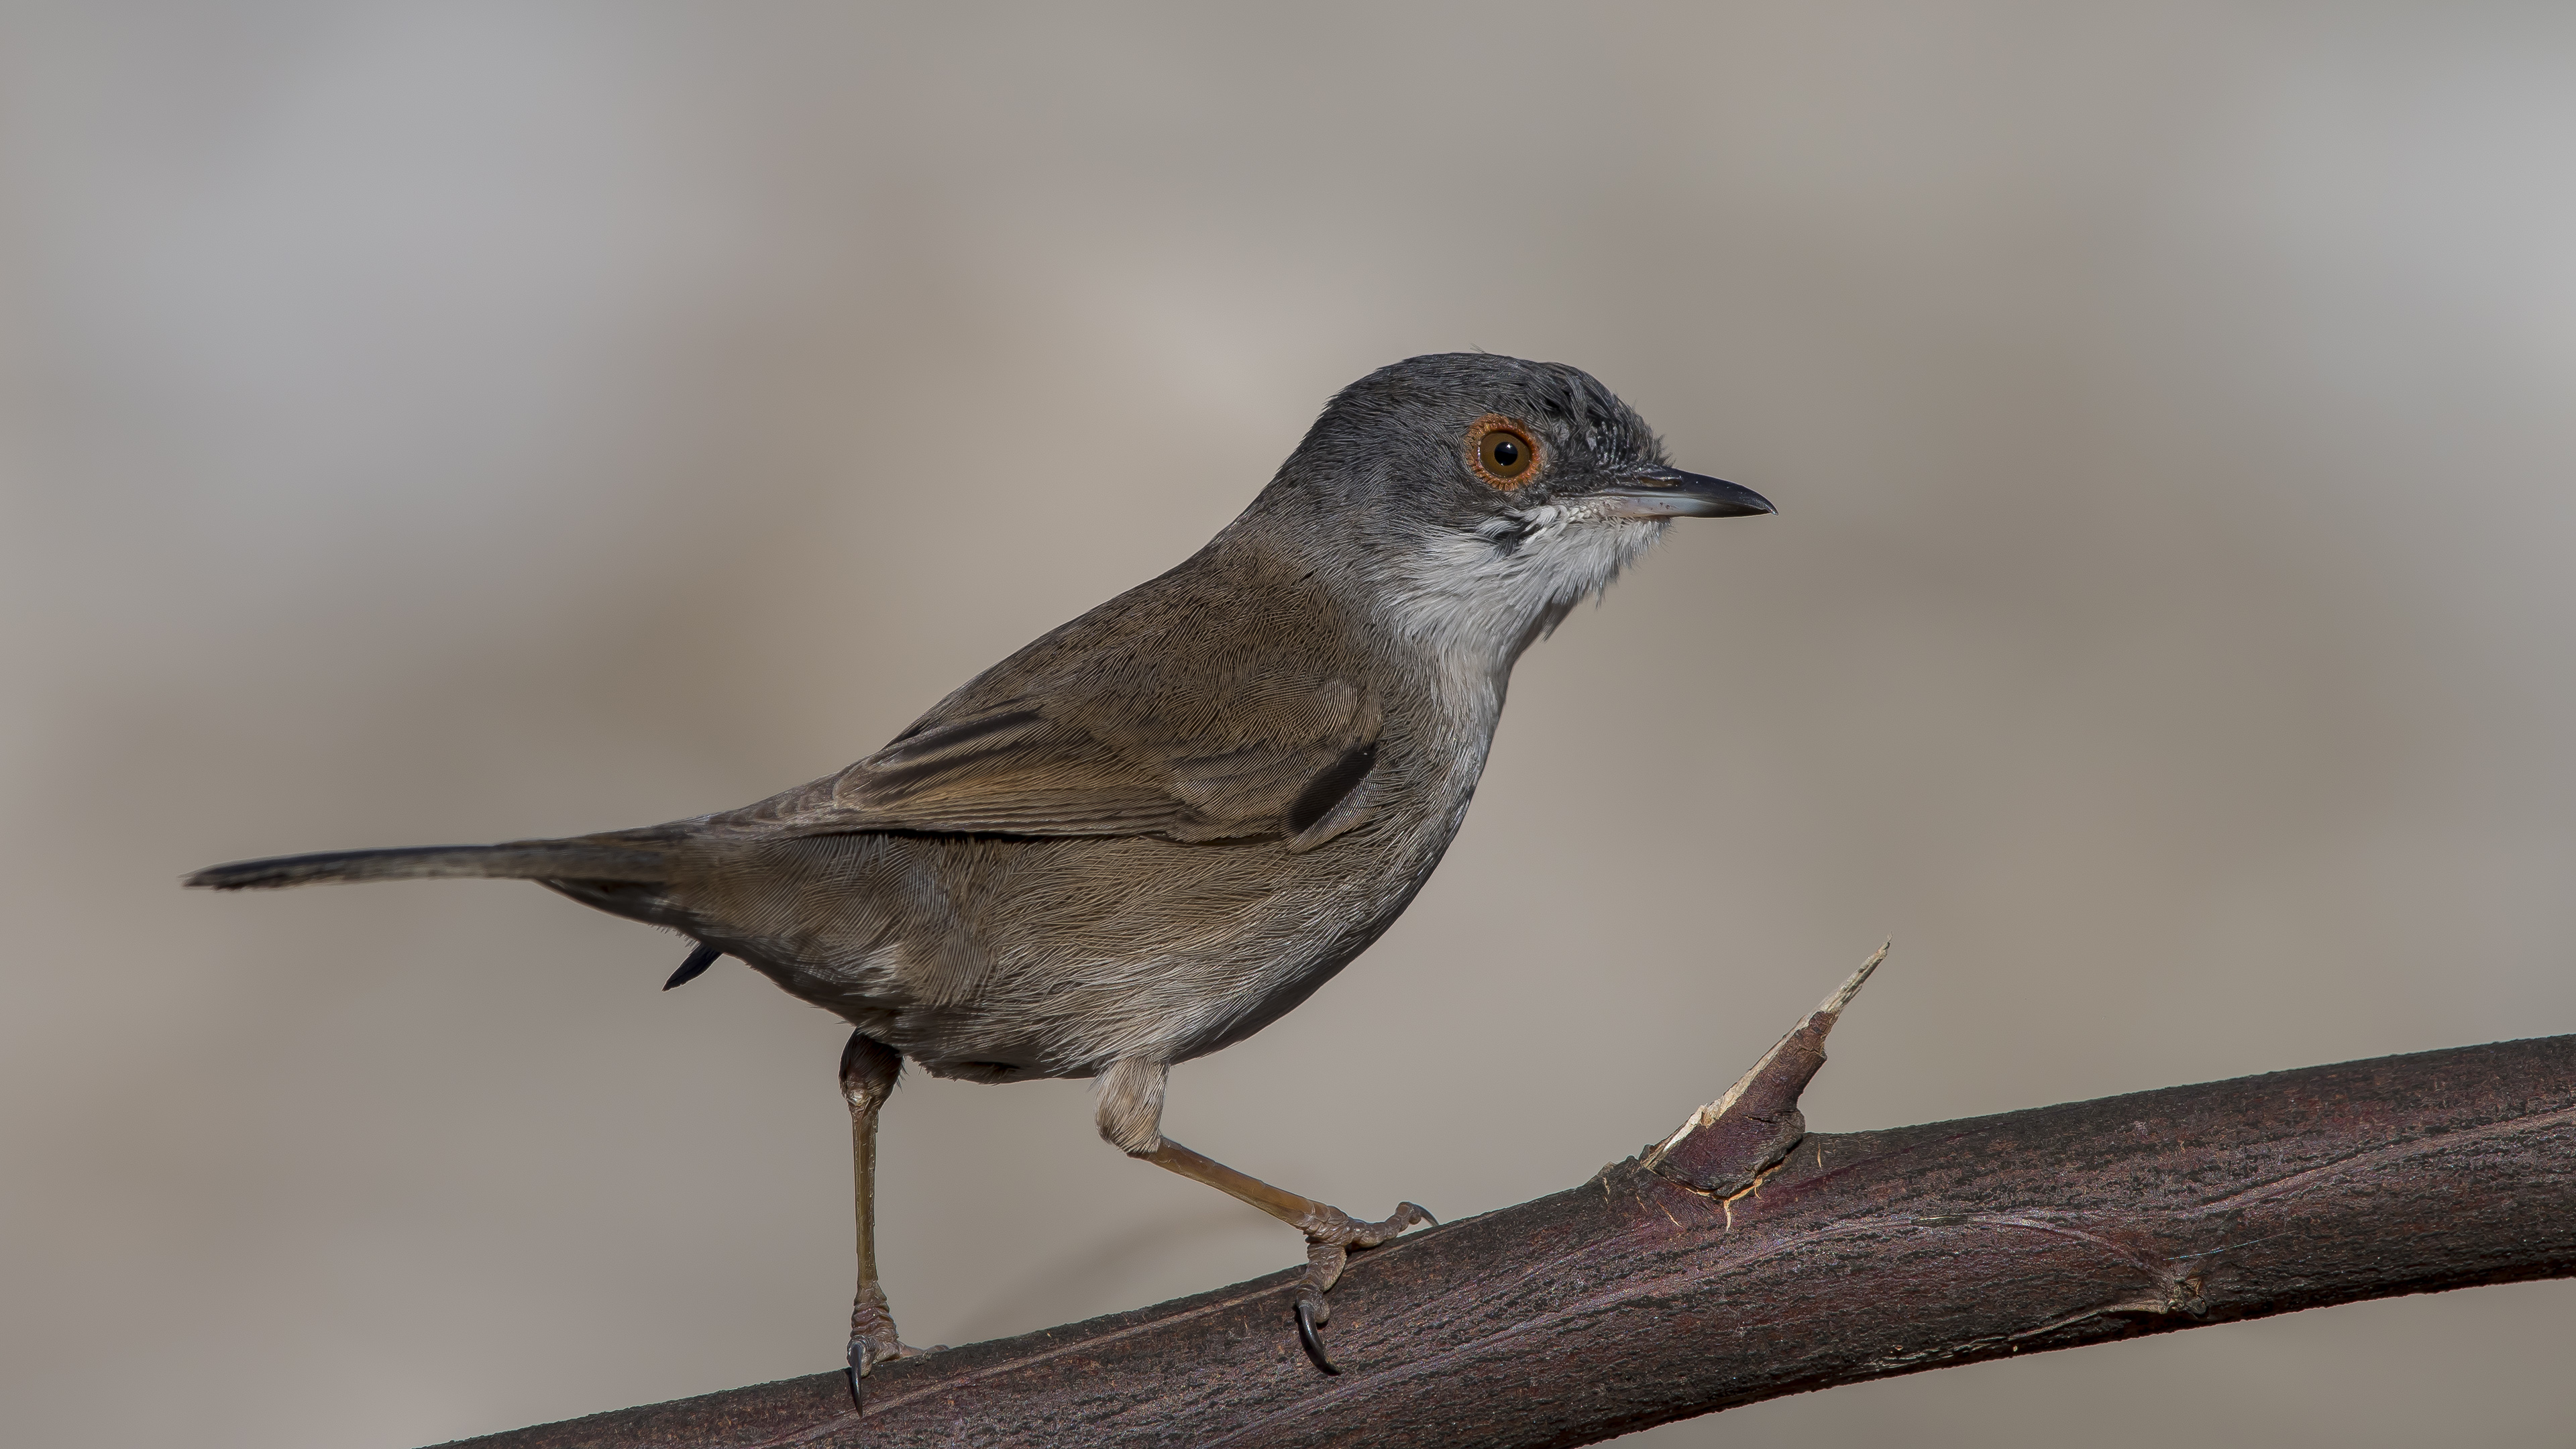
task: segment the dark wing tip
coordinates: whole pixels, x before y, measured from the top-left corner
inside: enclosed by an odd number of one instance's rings
[[[666,991],[687,983],[702,975],[723,953],[714,945],[702,943],[695,948],[661,988]]]

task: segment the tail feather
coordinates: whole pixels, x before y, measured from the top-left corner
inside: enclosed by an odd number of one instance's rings
[[[417,878],[492,878],[653,883],[666,880],[670,866],[662,851],[577,840],[529,841],[480,846],[437,846],[328,852],[236,862],[198,870],[185,878],[184,885],[224,890],[281,887],[311,883]]]

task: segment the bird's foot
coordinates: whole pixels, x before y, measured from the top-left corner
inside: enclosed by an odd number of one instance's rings
[[[847,1354],[847,1362],[854,1379],[865,1377],[878,1365],[896,1358],[918,1355],[925,1351],[901,1343],[884,1294],[873,1282],[862,1287],[854,1305]]]
[[[1418,1205],[1406,1201],[1388,1219],[1374,1223],[1358,1221],[1337,1209],[1326,1209],[1332,1217],[1302,1223],[1308,1240],[1308,1268],[1295,1300],[1294,1313],[1301,1346],[1318,1369],[1329,1375],[1341,1372],[1328,1358],[1318,1330],[1330,1321],[1330,1307],[1325,1295],[1344,1272],[1350,1250],[1377,1247],[1417,1224],[1437,1226],[1436,1218]]]

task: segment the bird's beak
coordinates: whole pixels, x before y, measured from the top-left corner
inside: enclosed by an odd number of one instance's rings
[[[1777,512],[1772,503],[1751,490],[1730,482],[1660,466],[1632,470],[1616,482],[1600,490],[1598,496],[1608,501],[1611,516],[1635,519],[1657,519],[1679,517],[1747,516]]]

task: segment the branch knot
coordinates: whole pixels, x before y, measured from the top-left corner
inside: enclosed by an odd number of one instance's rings
[[[1749,1188],[1788,1157],[1807,1131],[1798,1103],[1804,1089],[1825,1062],[1824,1041],[1844,1009],[1887,956],[1891,943],[1884,943],[1855,973],[1718,1098],[1697,1111],[1674,1133],[1642,1155],[1643,1168],[1694,1191],[1727,1199]]]

